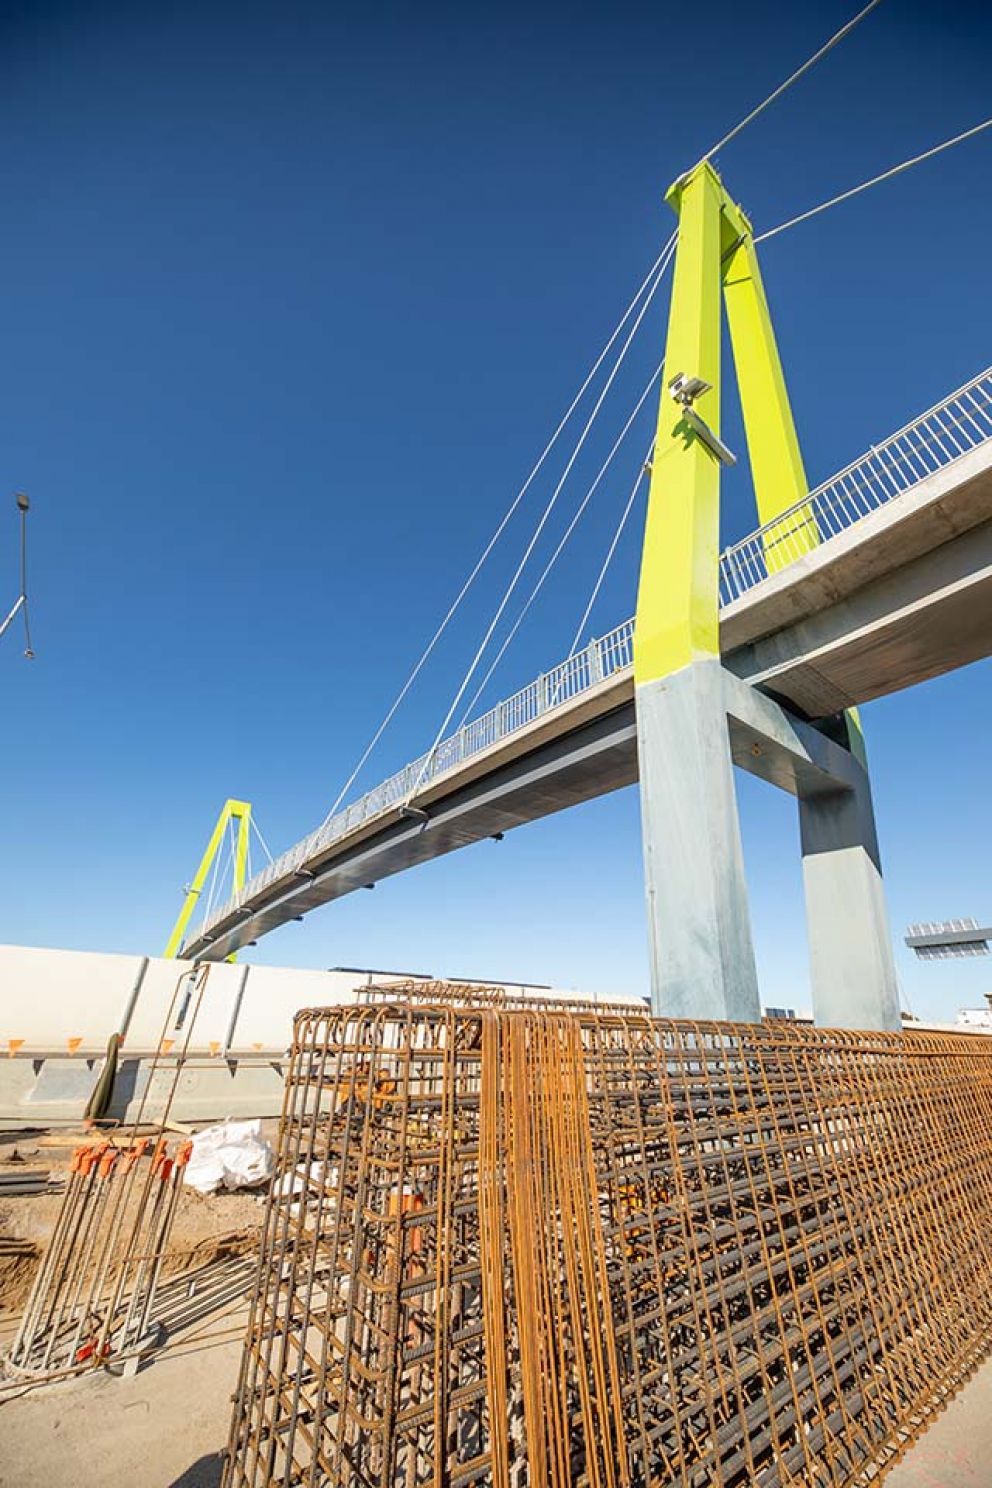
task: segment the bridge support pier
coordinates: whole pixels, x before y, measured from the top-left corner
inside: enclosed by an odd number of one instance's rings
[[[720,660],[716,658],[695,662],[664,678],[645,682],[635,688],[645,884],[649,930],[653,1010],[661,1016],[754,1022],[761,1017]]]
[[[901,1025],[895,967],[885,902],[869,776],[862,763],[852,759],[852,787],[798,797],[814,1022],[825,1027],[897,1030]]]
[[[735,765],[796,796],[799,809],[814,1021],[821,1026],[895,1031],[901,1024],[869,778],[856,716],[844,715],[833,731],[847,734],[844,742],[796,716],[728,671],[718,659],[707,659],[636,687],[636,714],[653,1010],[660,1016],[754,1022],[761,1017],[733,772]]]

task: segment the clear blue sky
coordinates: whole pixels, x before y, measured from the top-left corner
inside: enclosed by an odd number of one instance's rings
[[[0,941],[124,951],[158,951],[217,808],[228,794],[250,798],[273,849],[285,847],[321,817],[670,227],[665,186],[857,8],[852,4],[419,6],[31,4],[2,8],[3,235],[0,239],[2,487],[34,498],[32,572],[37,661],[24,663],[13,633],[0,646],[4,728]],[[822,478],[988,364],[992,138],[987,135],[767,245],[762,261],[811,480]],[[318,912],[250,953],[273,964],[390,966],[643,991],[646,966],[636,791],[627,791],[463,852]],[[721,155],[721,171],[760,229],[985,117],[992,25],[988,7],[885,0],[846,43]],[[989,663],[864,709],[894,933],[913,918],[990,914]],[[745,779],[739,785],[765,1000],[804,1005],[808,992],[794,803]],[[566,566],[528,618],[489,693],[508,692],[565,652],[639,457],[633,446],[575,534]],[[427,745],[525,537],[545,486],[361,780],[369,786]],[[899,951],[904,990],[917,1011],[948,1014],[992,986],[992,963],[915,964]],[[640,507],[591,621],[598,634],[632,613]],[[664,305],[656,305],[611,412],[614,432],[664,340]],[[14,510],[0,505],[1,603],[16,591]],[[726,486],[726,536],[753,525],[746,471]],[[558,535],[585,486],[563,497]],[[726,437],[741,444],[731,397]]]

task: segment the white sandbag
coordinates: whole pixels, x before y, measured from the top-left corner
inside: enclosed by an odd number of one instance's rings
[[[274,1156],[271,1148],[261,1135],[261,1120],[224,1122],[204,1129],[192,1138],[192,1150],[185,1174],[185,1183],[202,1194],[212,1193],[223,1187],[227,1189],[252,1188],[267,1181],[274,1169]]]

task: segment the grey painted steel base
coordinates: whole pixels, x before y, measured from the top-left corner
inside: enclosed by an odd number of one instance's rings
[[[821,1026],[895,1031],[901,1025],[893,953],[885,905],[869,776],[851,750],[730,673],[717,660],[699,662],[663,680],[639,686],[636,691],[637,733],[653,1008],[661,1016],[757,1021],[760,1011],[732,766],[737,765],[796,795],[799,807],[814,1019]]]
[[[649,929],[652,1007],[659,1016],[755,1022],[761,1017],[720,662],[698,662],[667,678],[636,687],[637,735],[645,878]]]

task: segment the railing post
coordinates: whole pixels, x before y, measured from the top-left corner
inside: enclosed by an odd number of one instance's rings
[[[588,645],[587,650],[590,686],[602,680],[604,675],[599,640],[594,638]]]

